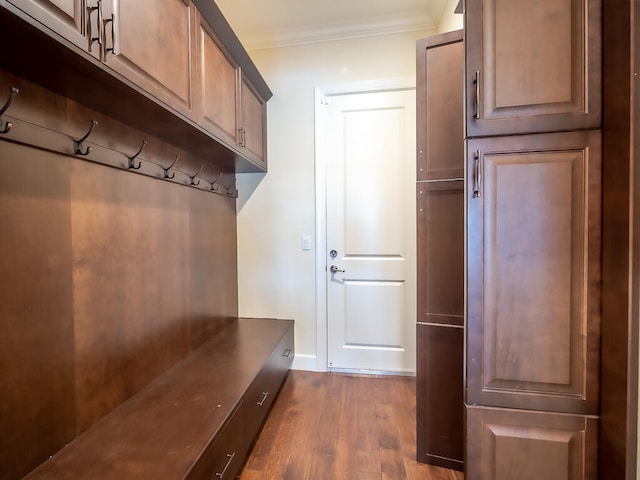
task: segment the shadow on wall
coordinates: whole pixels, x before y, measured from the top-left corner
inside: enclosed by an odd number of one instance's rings
[[[237,213],[241,212],[244,207],[266,175],[266,173],[242,173],[236,175],[237,181],[238,196],[237,203]]]

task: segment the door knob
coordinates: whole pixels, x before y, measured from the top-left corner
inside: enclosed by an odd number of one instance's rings
[[[346,270],[339,269],[337,266],[333,265],[330,267],[330,271],[333,273],[341,272],[344,273],[345,271]]]

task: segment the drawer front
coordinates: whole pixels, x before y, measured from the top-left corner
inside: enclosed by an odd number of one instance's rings
[[[235,478],[239,473],[244,463],[248,447],[245,437],[245,408],[244,401],[241,401],[223,429],[211,442],[187,476],[187,480],[226,480]]]
[[[252,443],[267,415],[284,380],[293,359],[294,349],[293,328],[290,328],[274,350],[256,378],[245,394],[246,427],[248,443]]]

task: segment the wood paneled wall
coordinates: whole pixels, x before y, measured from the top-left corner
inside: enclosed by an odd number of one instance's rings
[[[234,199],[6,141],[0,140],[0,430],[0,480],[18,479],[231,322],[237,315],[236,216]],[[83,108],[0,71],[0,91],[17,82],[24,100],[11,109],[39,124],[62,130],[82,118]],[[127,127],[100,117],[106,141],[123,152],[137,150],[128,140],[137,136]],[[159,151],[172,146],[151,138]]]

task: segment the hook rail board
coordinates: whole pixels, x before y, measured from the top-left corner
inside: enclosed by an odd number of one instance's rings
[[[100,128],[97,121],[91,120],[88,129],[84,134],[80,133],[75,135],[58,131],[31,123],[9,115],[2,115],[1,120],[7,131],[0,135],[0,140],[15,142],[103,165],[144,175],[201,190],[230,197],[237,198],[238,191],[235,187],[235,175],[232,183],[225,185],[220,182],[224,175],[222,171],[206,172],[204,163],[196,173],[183,171],[175,167],[180,164],[180,154],[172,160],[167,158],[152,159],[143,157],[142,153],[148,142],[143,140],[141,149],[133,154],[118,151],[91,141],[91,135],[94,130]]]

